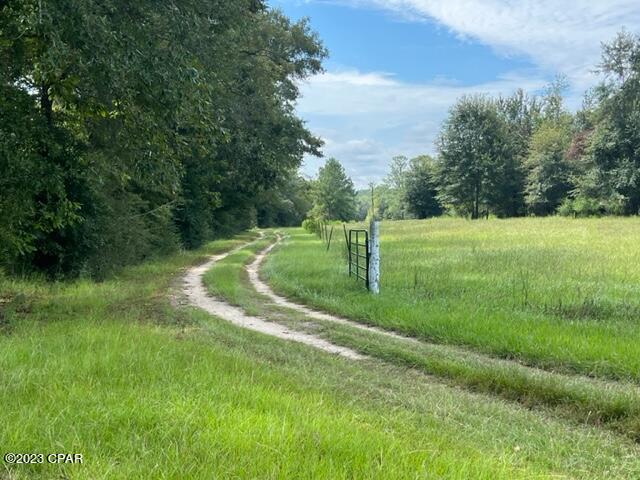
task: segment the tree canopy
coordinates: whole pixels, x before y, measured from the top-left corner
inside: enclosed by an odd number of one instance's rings
[[[329,158],[319,170],[317,177],[313,185],[313,207],[311,211],[311,216],[318,219],[349,221],[354,219],[356,215],[356,192],[352,181],[345,172],[344,168],[340,162],[334,158]]]
[[[501,217],[524,215],[549,215],[557,213],[574,215],[639,214],[640,208],[640,38],[623,31],[612,42],[603,44],[602,61],[599,68],[605,80],[586,94],[583,108],[573,114],[565,109],[563,99],[566,81],[561,77],[552,82],[541,97],[529,96],[519,89],[511,97],[463,96],[452,108],[442,127],[437,146],[435,192],[446,211],[475,218],[491,214]]]
[[[499,114],[496,103],[485,97],[479,96],[461,98],[452,109],[438,141],[440,178],[441,185],[440,196],[442,203],[462,215],[470,215],[473,219],[492,212],[500,215],[514,213],[511,183],[515,180],[514,175],[517,168],[509,140],[507,123]]]
[[[177,3],[170,1],[21,0],[0,2],[0,217],[0,264],[13,271],[42,270],[52,275],[86,274],[101,277],[121,265],[182,246],[197,247],[209,238],[251,225],[259,193],[283,184],[295,173],[304,154],[317,154],[321,145],[294,112],[298,80],[319,71],[326,51],[305,20],[293,22],[260,0],[189,0]]]
[[[415,218],[425,218],[437,216],[443,212],[442,207],[437,197],[438,193],[438,186],[437,167],[434,160],[430,156],[424,155],[413,158],[410,160],[408,169],[406,175],[405,189],[403,195],[406,208],[408,213]]]
[[[307,181],[297,173],[304,155],[319,155],[322,144],[295,113],[299,80],[322,71],[326,50],[305,19],[294,22],[261,0],[187,0],[178,3],[166,0],[127,2],[120,0],[0,0],[0,264],[8,272],[42,271],[53,277],[85,275],[101,279],[123,265],[182,247],[195,248],[212,238],[252,226],[295,225],[305,217],[349,221],[369,208],[358,205],[353,183],[338,160],[328,159],[315,180]],[[630,214],[640,214],[640,38],[624,31],[603,47],[600,69],[604,81],[586,94],[583,108],[572,114],[563,105],[564,80],[554,81],[540,98],[519,90],[509,97],[467,96],[460,99],[451,109],[438,137],[436,158],[395,156],[383,184],[376,188],[377,214],[384,218],[428,217],[443,212],[479,218],[483,216]]]

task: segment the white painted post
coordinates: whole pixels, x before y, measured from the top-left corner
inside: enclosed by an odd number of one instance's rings
[[[369,274],[369,289],[372,294],[379,294],[380,264],[379,241],[379,222],[374,219],[373,218],[370,223],[370,232],[369,245],[370,249]]]

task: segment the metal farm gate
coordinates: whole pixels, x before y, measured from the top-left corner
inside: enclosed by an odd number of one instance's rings
[[[379,293],[380,264],[379,243],[379,222],[373,220],[370,224],[370,229],[359,228],[347,230],[346,225],[343,223],[343,228],[346,246],[349,276],[363,281],[368,291],[375,295]],[[317,235],[326,245],[326,250],[329,251],[333,234],[334,226],[330,225],[323,221],[318,221],[316,231]]]
[[[369,272],[370,266],[370,257],[369,232],[364,229],[350,229],[348,233],[347,248],[348,252],[349,276],[353,275],[358,279],[363,280],[367,289],[370,288]]]

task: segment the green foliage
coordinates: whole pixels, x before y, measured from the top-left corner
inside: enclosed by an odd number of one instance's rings
[[[407,189],[409,160],[404,156],[397,156],[392,158],[389,169],[389,173],[376,193],[380,195],[382,199],[379,210],[379,216],[382,218],[397,219],[403,219],[408,217],[408,210],[405,197]]]
[[[598,215],[627,215],[640,213],[640,48],[640,38],[622,31],[611,43],[603,44],[603,58],[599,70],[605,74],[605,81],[586,95],[583,109],[572,116],[563,108],[563,92],[567,87],[566,79],[560,77],[550,84],[542,98],[529,97],[520,89],[507,98],[463,97],[451,110],[449,117],[444,124],[438,142],[438,197],[450,212],[474,218],[491,214],[501,217],[519,216],[524,214],[549,215],[559,212],[563,215],[585,216]],[[404,214],[393,214],[390,218],[404,218]],[[388,195],[389,204],[393,206],[393,195]]]
[[[557,121],[545,119],[532,136],[529,154],[524,165],[528,169],[526,183],[526,200],[528,211],[537,215],[546,215],[553,214],[562,201],[566,198],[572,187],[571,180],[571,166],[565,156],[571,140],[571,117],[567,115]]]
[[[600,216],[605,214],[606,210],[602,204],[596,199],[583,196],[579,196],[575,198],[566,198],[558,208],[557,213],[562,216],[585,217]]]
[[[307,218],[302,221],[301,227],[309,233],[317,233],[319,229],[319,225],[317,220],[312,218]]]
[[[54,276],[85,274],[103,277],[120,266],[175,249],[180,243],[192,249],[212,237],[241,229],[256,221],[257,194],[286,184],[305,154],[316,154],[321,143],[308,132],[294,111],[299,79],[320,71],[325,51],[305,19],[294,23],[259,0],[228,2],[217,0],[174,2],[168,0],[135,2],[82,0],[26,1],[0,3],[0,168],[0,217],[12,219],[0,225],[0,263],[10,271],[42,270]]]
[[[419,156],[409,160],[403,156],[397,156],[392,159],[390,166],[390,172],[381,184],[373,187],[373,209],[377,218],[397,220],[412,218],[424,218],[441,214],[442,208],[437,198],[438,186],[437,169],[433,159],[428,156]],[[357,216],[360,220],[367,218],[371,214],[372,206],[371,189],[358,191],[359,212]]]
[[[375,207],[374,209],[379,218],[383,218],[382,212],[384,211],[385,199],[385,193],[386,186],[383,184],[376,186],[372,184],[370,187],[365,189],[361,189],[356,192],[356,213],[355,220],[359,221],[363,221],[369,216],[372,209],[372,195],[371,186],[374,188],[374,199]]]
[[[499,97],[496,101],[498,110],[501,117],[506,121],[510,136],[510,141],[513,147],[515,154],[520,158],[525,157],[528,151],[530,138],[533,133],[539,124],[544,106],[542,102],[536,97],[527,95],[522,89],[518,89],[513,95],[506,97]]]
[[[313,218],[327,220],[332,220],[349,221],[354,219],[356,215],[356,193],[352,181],[347,175],[343,167],[338,160],[331,158],[325,162],[324,166],[320,167],[317,178],[313,183],[312,197],[313,199],[313,206],[309,214]]]
[[[582,160],[583,165],[582,172],[576,180],[576,199],[582,198],[599,205],[598,210],[602,213],[627,214],[640,214],[640,38],[629,34],[623,31],[610,43],[603,45],[603,54],[600,69],[606,76],[606,80],[594,91],[594,101],[585,117],[591,122],[585,128],[587,138]]]
[[[501,116],[496,102],[485,97],[474,96],[461,98],[451,110],[438,140],[440,183],[441,187],[439,197],[443,204],[461,215],[469,216],[474,219],[493,213],[499,216],[512,216],[517,214],[520,208],[522,187],[520,181],[522,175],[518,159],[509,138],[509,127],[505,119]]]
[[[292,175],[285,179],[280,185],[260,193],[256,202],[257,214],[257,226],[265,228],[279,226],[299,226],[311,208],[312,204],[311,182],[300,176],[296,175]]]
[[[7,260],[14,269],[23,269],[28,259],[44,264],[46,256],[55,256],[61,247],[55,234],[80,223],[82,219],[79,191],[85,184],[86,176],[81,165],[74,162],[73,157],[78,148],[63,129],[50,128],[39,113],[36,100],[25,92],[0,84],[0,102],[3,112],[0,117],[0,216],[3,220],[0,226],[0,260]]]
[[[404,195],[404,203],[409,214],[415,218],[421,219],[440,215],[443,211],[438,199],[437,170],[434,160],[430,157],[425,155],[411,159],[406,175],[406,179]]]

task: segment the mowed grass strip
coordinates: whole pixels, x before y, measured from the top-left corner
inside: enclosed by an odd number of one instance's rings
[[[85,456],[83,465],[2,465],[7,478],[204,478],[390,478],[405,478],[429,474],[452,478],[510,478],[530,476],[537,471],[514,458],[513,452],[505,451],[489,457],[473,443],[438,434],[432,427],[425,437],[410,411],[380,412],[374,407],[339,399],[328,389],[316,389],[311,374],[327,374],[323,369],[297,374],[290,368],[284,370],[257,356],[254,348],[249,354],[247,345],[261,344],[262,348],[277,349],[276,345],[222,324],[204,331],[192,330],[186,334],[147,325],[127,325],[115,320],[101,323],[87,322],[74,326],[65,321],[3,339],[1,361],[3,376],[0,440],[3,450],[25,452],[80,452]],[[332,365],[330,370],[340,370],[340,365]],[[310,361],[303,356],[300,366]]]
[[[265,248],[276,240],[275,234],[266,230],[264,237],[236,252],[232,253],[224,259],[216,263],[203,277],[203,282],[211,293],[224,299],[229,303],[243,308],[249,315],[260,315],[262,311],[261,307],[265,302],[257,298],[252,290],[246,288],[238,279],[240,274],[246,277],[243,267],[253,259],[255,254]]]
[[[182,268],[205,259],[205,255],[237,246],[252,237],[237,241],[215,243],[198,252],[182,254],[123,271],[119,278],[97,284],[86,281],[53,284],[1,280],[3,328],[0,340],[0,441],[1,452],[63,452],[84,454],[83,465],[0,465],[0,476],[13,479],[54,478],[86,479],[115,478],[407,478],[495,479],[564,477],[571,478],[634,478],[640,475],[639,447],[597,430],[577,429],[510,407],[438,385],[427,384],[405,370],[347,361],[309,348],[246,331],[194,309],[172,309],[166,292]]]
[[[340,324],[310,318],[298,312],[276,306],[254,290],[243,267],[253,260],[255,252],[262,250],[269,243],[265,240],[243,249],[219,262],[206,274],[206,282],[210,291],[251,312],[296,329],[319,335],[335,343],[394,364],[412,367],[474,391],[500,396],[505,399],[518,402],[527,407],[539,407],[576,423],[602,426],[623,434],[636,441],[640,440],[640,388],[633,384],[622,384],[611,381],[602,381],[582,376],[554,373],[525,366],[512,361],[498,359],[451,346],[406,341]]]
[[[640,382],[640,268],[640,218],[575,219],[555,218],[472,221],[442,218],[424,221],[383,222],[381,229],[381,295],[370,296],[360,284],[347,276],[343,244],[336,242],[328,253],[317,238],[298,229],[290,231],[292,240],[269,257],[263,272],[274,290],[303,302],[353,319],[435,342],[469,346],[478,351],[513,359],[545,369]]]

